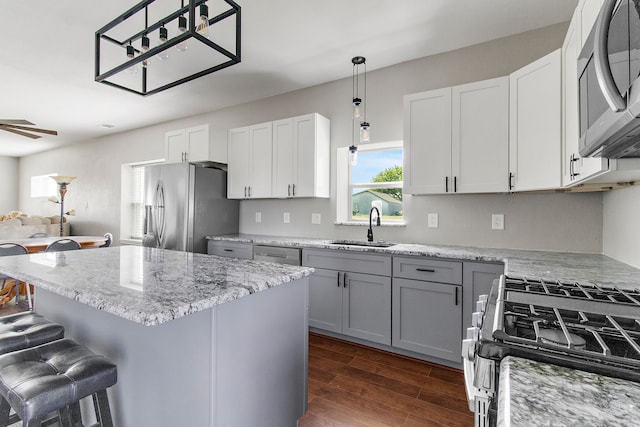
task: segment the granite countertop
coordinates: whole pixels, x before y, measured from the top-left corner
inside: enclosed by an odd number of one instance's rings
[[[394,255],[439,257],[467,261],[500,262],[505,264],[505,273],[512,277],[534,279],[578,281],[592,283],[605,286],[616,286],[622,289],[640,289],[640,270],[601,254],[522,250],[470,247],[438,245],[406,244],[401,243],[385,248],[331,244],[333,240],[238,234],[236,235],[208,236],[208,240],[220,240],[289,247],[313,248],[358,251]]]
[[[41,253],[0,258],[0,272],[35,285],[41,288],[124,318],[145,325],[155,325],[200,311],[310,275],[314,269],[184,252],[134,246],[122,246],[51,253]]]
[[[498,427],[519,426],[564,426],[599,427],[612,426],[620,427],[640,425],[640,384],[622,379],[612,378],[577,370],[515,357],[508,356],[501,361],[498,406]]]

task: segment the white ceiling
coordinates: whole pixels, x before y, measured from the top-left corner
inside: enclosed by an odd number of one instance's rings
[[[0,19],[0,119],[27,119],[42,128],[58,130],[59,135],[33,140],[0,131],[0,155],[17,157],[114,133],[214,110],[350,76],[352,72],[351,57],[358,55],[367,57],[367,71],[414,59],[569,20],[578,0],[236,0],[242,8],[242,63],[155,95],[144,97],[94,82],[94,39],[95,31],[137,3],[131,0],[57,0],[3,1]],[[115,125],[111,130],[99,128],[102,123]]]

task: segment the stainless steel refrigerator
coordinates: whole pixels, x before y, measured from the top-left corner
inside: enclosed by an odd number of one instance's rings
[[[156,165],[145,167],[145,216],[143,246],[203,253],[207,252],[206,235],[238,233],[239,224],[239,201],[226,199],[227,183],[227,175],[225,171],[218,169],[201,167],[186,163]]]

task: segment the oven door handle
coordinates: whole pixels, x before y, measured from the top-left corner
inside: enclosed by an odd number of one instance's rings
[[[475,373],[474,352],[476,340],[474,339],[464,339],[462,342],[462,351],[463,365],[465,388],[470,412],[475,412],[475,396],[474,377]]]
[[[608,35],[611,21],[616,2],[616,0],[606,0],[598,17],[596,24],[594,51],[595,69],[598,83],[605,98],[611,109],[615,112],[620,112],[626,108],[626,101],[619,93],[609,65],[608,40]]]

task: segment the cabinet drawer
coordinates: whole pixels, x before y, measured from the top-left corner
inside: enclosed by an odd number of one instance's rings
[[[445,261],[428,258],[400,257],[393,257],[393,276],[402,278],[422,280],[434,282],[453,284],[462,284],[462,262],[452,261]]]
[[[244,259],[253,259],[253,245],[250,243],[223,241],[216,241],[210,240],[208,243],[208,254],[226,257],[232,257]]]
[[[370,274],[384,276],[391,276],[391,257],[385,255],[367,254],[338,250],[327,250],[303,249],[303,257],[302,264],[305,266],[350,272]]]

